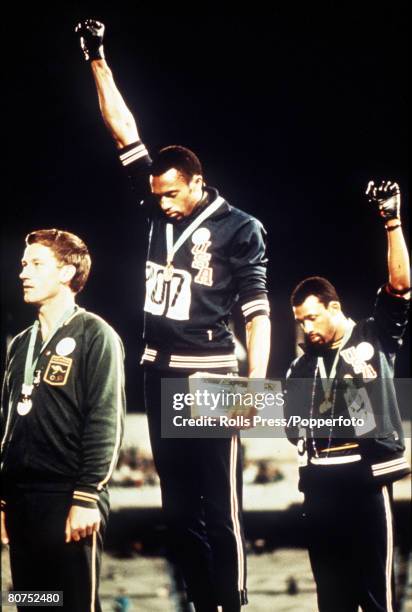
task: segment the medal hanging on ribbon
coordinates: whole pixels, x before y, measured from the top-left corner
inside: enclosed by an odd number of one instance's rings
[[[173,226],[170,222],[166,224],[166,239],[167,263],[164,269],[164,281],[169,282],[172,280],[174,271],[173,260],[174,256],[178,250],[199,226],[223,204],[224,200],[222,197],[218,196],[215,201],[210,204],[206,209],[201,212],[183,232],[175,243],[173,241]]]
[[[20,399],[17,405],[17,411],[20,416],[24,416],[28,414],[32,407],[32,401],[31,396],[33,389],[33,385],[28,385],[23,382],[22,389]]]
[[[174,269],[173,265],[170,261],[166,266],[164,272],[164,278],[165,282],[169,282],[172,280]]]
[[[336,375],[337,366],[341,350],[345,345],[351,335],[354,324],[354,322],[349,318],[345,332],[340,345],[336,353],[329,375],[327,374],[323,358],[318,356],[317,365],[320,373],[321,381],[324,393],[324,399],[319,406],[319,414],[323,414],[332,409],[334,404],[334,399],[333,387]]]
[[[73,313],[73,307],[65,311],[51,332],[47,340],[42,345],[38,356],[34,359],[34,351],[39,328],[39,322],[37,319],[33,325],[30,336],[29,344],[26,356],[24,374],[24,380],[19,401],[17,405],[17,411],[20,416],[26,416],[31,410],[33,405],[32,396],[35,379],[37,385],[40,381],[40,372],[38,371],[35,378],[35,372],[38,361],[41,354],[44,350],[57,331]]]

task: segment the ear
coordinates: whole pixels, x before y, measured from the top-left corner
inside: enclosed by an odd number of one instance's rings
[[[71,265],[64,265],[60,270],[60,278],[62,283],[68,285],[73,278],[76,273],[76,269],[75,266],[70,264]]]
[[[341,312],[341,305],[339,301],[330,301],[327,307],[327,308],[331,313],[332,314],[336,314]]]
[[[192,177],[191,182],[193,185],[194,186],[203,186],[204,182],[203,176],[199,174],[194,174]]]

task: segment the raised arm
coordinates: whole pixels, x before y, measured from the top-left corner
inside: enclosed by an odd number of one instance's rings
[[[135,120],[116,85],[111,71],[104,57],[103,41],[105,25],[97,21],[89,19],[76,25],[76,31],[80,37],[80,43],[86,61],[90,63],[91,68],[96,86],[101,113],[105,124],[112,136],[118,148],[121,149],[135,142],[140,140]]]
[[[409,256],[402,229],[400,212],[401,202],[400,190],[398,184],[390,181],[384,181],[377,187],[373,181],[370,180],[366,193],[372,203],[378,207],[380,215],[385,221],[385,226],[387,234],[388,284],[388,291],[396,296],[410,299],[410,263]]]

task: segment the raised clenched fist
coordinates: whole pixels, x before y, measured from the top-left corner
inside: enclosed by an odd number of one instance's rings
[[[380,214],[386,221],[400,218],[400,190],[399,185],[395,182],[385,180],[378,186],[375,185],[374,181],[369,181],[366,193],[370,202],[378,207]]]
[[[80,44],[86,61],[91,61],[100,59],[104,59],[103,38],[104,37],[105,25],[97,20],[92,19],[88,19],[76,25],[75,32],[80,36]]]

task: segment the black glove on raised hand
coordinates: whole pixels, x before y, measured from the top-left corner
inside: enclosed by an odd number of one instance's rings
[[[381,216],[387,221],[400,218],[400,190],[399,186],[396,182],[386,181],[382,181],[380,185],[377,188],[374,181],[369,181],[366,193],[370,202],[375,205],[377,205]]]
[[[87,19],[76,26],[75,31],[80,37],[80,44],[86,61],[98,60],[99,59],[104,59],[103,39],[105,28],[104,24],[93,19]]]

